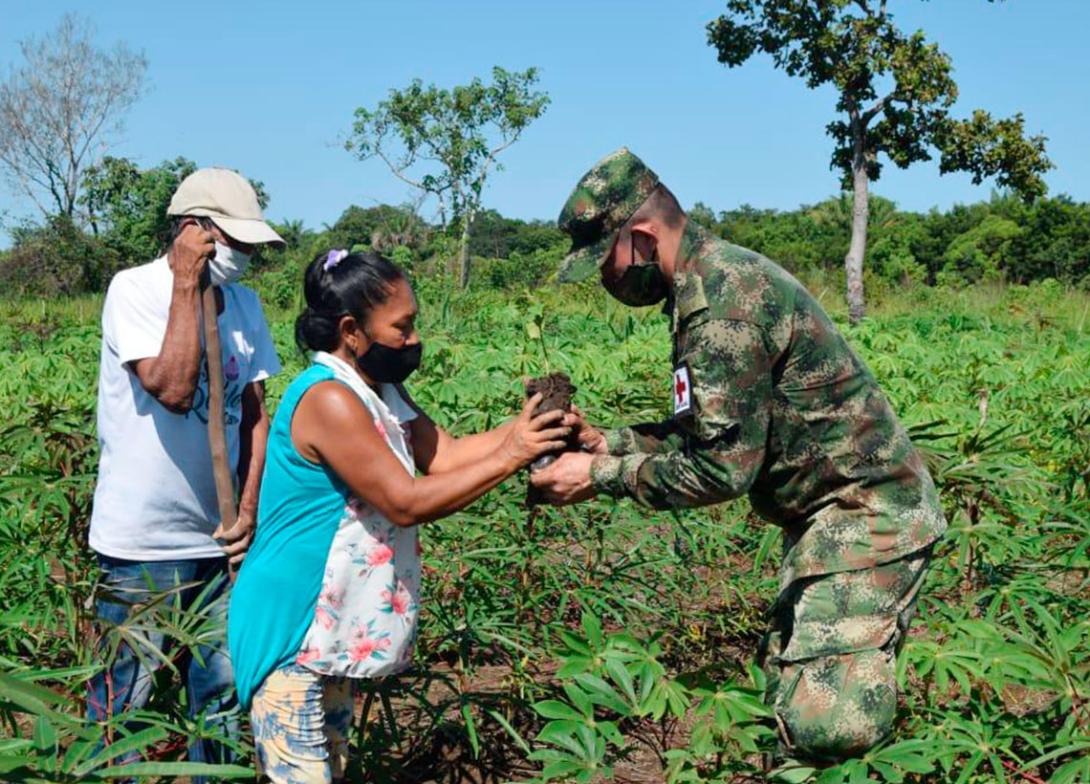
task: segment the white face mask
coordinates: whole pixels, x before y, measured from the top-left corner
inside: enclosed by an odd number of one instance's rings
[[[239,280],[248,268],[251,256],[216,240],[215,245],[216,252],[214,258],[210,259],[208,263],[211,283],[216,286],[231,284]]]

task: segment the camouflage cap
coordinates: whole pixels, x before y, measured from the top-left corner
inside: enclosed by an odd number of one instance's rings
[[[616,233],[652,193],[659,182],[658,176],[627,148],[623,147],[597,162],[580,180],[564,205],[558,219],[558,227],[572,238],[572,247],[559,268],[559,279],[564,282],[576,282],[588,278],[602,265],[610,250]]]

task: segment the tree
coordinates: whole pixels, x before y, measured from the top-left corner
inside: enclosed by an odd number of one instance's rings
[[[492,209],[479,211],[471,228],[470,248],[472,255],[495,258],[510,258],[512,254],[530,254],[536,251],[550,248],[563,243],[568,237],[556,227],[555,222],[534,220],[529,222],[514,218],[509,218]]]
[[[770,55],[776,67],[805,80],[810,89],[829,84],[837,90],[839,118],[826,127],[835,144],[830,167],[842,173],[844,186],[854,192],[851,236],[845,262],[850,320],[857,322],[865,313],[862,269],[867,237],[869,183],[881,174],[880,153],[902,169],[930,158],[936,149],[940,154],[940,173],[959,171],[971,173],[975,184],[994,176],[1000,186],[1011,188],[1030,201],[1046,192],[1042,174],[1053,166],[1045,154],[1044,136],[1025,137],[1023,115],[995,120],[985,111],[975,110],[969,120],[954,120],[949,112],[958,95],[950,58],[919,31],[909,34],[897,28],[884,0],[727,0],[727,12],[707,25],[709,44],[718,50],[718,61],[730,67],[740,66],[758,51]]]
[[[166,213],[170,200],[181,181],[197,168],[191,160],[180,157],[172,161],[165,161],[157,167],[141,170],[132,160],[107,156],[100,163],[90,167],[85,171],[80,202],[92,231],[129,262],[152,259],[162,245],[169,226],[169,219]]]
[[[13,248],[7,253],[0,255],[0,288],[6,296],[47,298],[102,291],[114,273],[124,265],[118,254],[97,238],[86,233],[64,214],[48,216],[42,225],[25,224],[12,229]]]
[[[153,258],[163,247],[170,228],[170,219],[166,213],[170,201],[179,184],[197,168],[194,162],[182,157],[142,170],[130,159],[107,156],[99,163],[87,168],[82,179],[79,203],[93,234],[99,237],[128,263],[142,262]],[[268,204],[268,195],[261,181],[249,179],[263,210]]]
[[[326,227],[332,247],[350,249],[356,246],[367,246],[378,253],[387,253],[397,246],[406,246],[413,250],[419,249],[427,240],[430,227],[420,218],[413,204],[396,206],[384,204],[366,208],[352,205],[345,209],[334,224]]]
[[[713,228],[716,221],[716,217],[714,212],[708,205],[698,201],[687,211],[687,215],[690,220],[699,225],[709,229]]]
[[[361,160],[379,157],[395,176],[438,202],[440,221],[445,228],[460,230],[459,277],[463,289],[468,283],[470,269],[469,234],[481,202],[484,186],[493,168],[502,169],[496,157],[518,140],[524,130],[544,112],[550,100],[546,94],[535,90],[539,72],[534,67],[522,72],[509,72],[497,66],[492,70],[492,83],[486,85],[478,78],[449,90],[415,80],[404,90],[393,89],[374,109],[358,108],[346,148]]]
[[[948,247],[943,256],[944,265],[937,278],[944,283],[975,283],[987,280],[994,281],[1002,278],[1006,270],[1014,266],[1014,248],[1025,231],[1014,221],[993,214],[987,216],[980,224],[956,238]]]
[[[84,169],[97,160],[111,134],[120,130],[124,113],[142,92],[147,62],[143,54],[132,52],[120,42],[110,52],[94,47],[91,23],[71,14],[64,16],[54,33],[40,40],[30,38],[20,43],[24,66],[14,70],[0,86],[0,166],[20,191],[24,192],[47,217],[56,213],[74,219]]]

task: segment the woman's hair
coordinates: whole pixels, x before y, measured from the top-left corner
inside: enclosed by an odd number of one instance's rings
[[[362,252],[343,255],[343,250],[320,254],[307,267],[304,278],[304,291],[306,306],[295,322],[295,339],[300,351],[333,351],[340,343],[339,322],[345,315],[352,315],[360,325],[365,324],[372,309],[386,301],[394,284],[405,277],[404,272],[385,257],[372,252]]]

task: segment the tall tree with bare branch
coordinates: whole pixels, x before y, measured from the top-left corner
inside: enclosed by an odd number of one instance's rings
[[[460,233],[459,276],[461,287],[467,287],[470,273],[469,232],[480,206],[486,181],[493,170],[503,169],[496,158],[519,139],[526,127],[543,114],[550,100],[545,93],[535,90],[539,72],[534,67],[522,72],[510,72],[495,66],[490,85],[476,78],[469,83],[448,90],[414,80],[405,90],[392,89],[388,97],[373,109],[359,108],[346,148],[362,160],[376,157],[382,160],[396,177],[437,201],[440,219],[445,227],[456,227]]]
[[[1030,201],[1046,192],[1042,175],[1053,166],[1045,154],[1045,137],[1025,135],[1022,114],[1000,120],[979,109],[967,120],[954,120],[949,113],[959,94],[949,57],[919,31],[908,33],[897,26],[885,0],[728,0],[726,13],[707,25],[709,43],[717,50],[719,61],[730,67],[740,66],[758,51],[770,55],[776,67],[805,81],[810,89],[828,84],[836,88],[838,118],[826,127],[835,144],[830,167],[842,174],[844,187],[854,192],[851,238],[845,263],[850,320],[856,322],[864,316],[863,263],[867,237],[869,183],[880,176],[882,153],[901,169],[940,154],[940,172],[970,172],[975,185],[990,177]]]
[[[95,46],[93,26],[86,19],[72,14],[64,15],[55,31],[40,39],[30,37],[20,43],[23,65],[13,68],[0,86],[0,170],[47,216],[58,214],[74,219],[84,170],[100,159],[111,136],[121,130],[123,117],[142,92],[147,66],[146,58],[119,42],[109,51]]]

